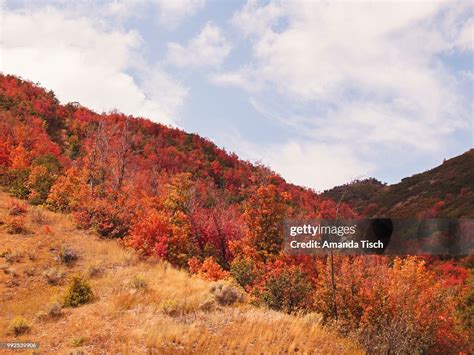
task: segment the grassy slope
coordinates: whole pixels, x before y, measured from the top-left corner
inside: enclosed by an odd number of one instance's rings
[[[0,258],[0,341],[38,341],[42,351],[54,353],[68,353],[72,351],[84,351],[88,353],[174,353],[276,353],[300,351],[304,353],[349,354],[363,353],[352,341],[340,337],[319,325],[317,316],[298,317],[253,307],[244,302],[230,307],[215,306],[205,310],[200,306],[212,296],[209,292],[210,283],[190,276],[186,272],[174,269],[162,263],[138,260],[133,252],[125,250],[115,240],[102,240],[92,233],[77,230],[69,217],[30,206],[26,214],[27,234],[7,234],[5,225],[0,225],[0,253],[10,251],[19,255],[19,261],[9,262],[4,257]],[[97,274],[89,279],[96,297],[95,302],[76,308],[66,308],[60,318],[40,317],[49,303],[60,298],[65,289],[68,277],[79,272],[91,276],[93,269]],[[8,324],[12,318],[19,315],[25,317],[32,325],[30,333],[16,337],[9,333]],[[56,258],[62,246],[70,247],[79,253],[79,259],[73,266],[67,267]],[[56,286],[48,285],[42,273],[52,267],[61,268],[66,274],[66,280]],[[7,219],[9,196],[0,192],[0,224]],[[141,276],[149,284],[145,290],[136,290],[129,286],[133,276]],[[39,222],[33,217],[38,209],[47,221]],[[45,230],[45,224],[50,228],[51,234]]]

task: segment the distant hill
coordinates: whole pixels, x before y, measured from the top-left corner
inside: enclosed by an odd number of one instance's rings
[[[393,217],[407,217],[422,216],[431,217],[474,218],[474,148],[461,155],[445,161],[439,166],[430,170],[404,178],[399,184],[387,185],[375,179],[360,180],[325,191],[323,196],[339,201],[349,203],[358,213],[371,216],[382,215]]]

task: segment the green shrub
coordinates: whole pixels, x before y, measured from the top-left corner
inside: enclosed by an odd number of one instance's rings
[[[230,272],[233,277],[240,286],[245,287],[252,285],[259,276],[255,266],[255,262],[250,259],[240,258],[236,258],[232,263],[230,268]]]
[[[16,336],[23,334],[30,331],[31,327],[30,323],[24,318],[20,316],[17,316],[10,321],[8,328],[8,330]]]
[[[30,191],[28,198],[31,204],[35,205],[39,205],[45,203],[50,190],[54,182],[54,178],[45,166],[34,166],[31,171],[27,181],[27,185]]]
[[[84,345],[87,339],[85,337],[81,336],[78,336],[71,339],[71,345],[74,347],[80,347]]]
[[[29,198],[30,202],[35,205],[44,204],[46,201],[49,193],[61,169],[60,164],[54,155],[48,154],[43,156],[42,156],[35,159],[32,164],[32,168],[30,174],[26,183],[30,191]]]
[[[88,303],[93,300],[93,293],[91,287],[88,282],[79,276],[74,276],[71,280],[65,294],[64,299],[64,306],[77,307],[80,305]]]
[[[67,150],[67,153],[70,159],[75,160],[80,154],[81,146],[79,137],[76,135],[72,135],[69,139],[69,146]]]
[[[30,193],[30,191],[27,185],[28,178],[30,173],[28,169],[20,169],[16,170],[12,170],[8,171],[7,176],[4,181],[9,188],[9,192],[14,196],[22,199],[26,199]]]
[[[258,291],[258,298],[271,309],[280,310],[288,313],[292,313],[307,308],[313,288],[309,279],[305,273],[298,269],[284,269],[273,272],[266,280],[260,293]]]
[[[31,164],[34,166],[44,166],[50,173],[51,174],[58,175],[61,171],[61,165],[57,158],[54,155],[50,154],[45,154],[34,159],[33,163]]]

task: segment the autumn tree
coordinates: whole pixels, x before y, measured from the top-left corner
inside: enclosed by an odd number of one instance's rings
[[[55,183],[51,188],[50,192],[46,201],[47,206],[53,211],[68,212],[80,203],[80,197],[86,195],[85,193],[81,193],[81,189],[84,189],[85,185],[86,174],[82,169],[74,168],[70,168],[63,175],[59,176]]]
[[[52,187],[55,181],[58,177],[61,171],[61,167],[59,161],[51,154],[36,158],[33,162],[31,170],[28,178],[27,185],[30,192],[28,198],[32,204],[41,204],[45,203]]]
[[[264,260],[268,260],[274,258],[281,250],[283,239],[283,224],[285,217],[287,217],[290,211],[287,203],[290,197],[287,192],[279,192],[275,185],[271,184],[259,187],[246,203],[243,218],[246,224],[247,230],[243,241],[245,244],[243,253],[254,253]],[[242,247],[242,243],[239,244],[236,248]]]
[[[267,266],[267,271],[252,290],[252,294],[261,302],[270,308],[288,313],[302,312],[311,310],[312,305],[313,285],[308,274],[303,271],[299,266],[293,265],[289,265],[279,260]]]
[[[459,300],[451,288],[447,287],[443,280],[438,280],[433,272],[427,269],[425,263],[417,257],[411,257],[404,259],[395,259],[392,266],[385,257],[373,257],[341,257],[336,260],[338,292],[337,297],[339,314],[338,325],[347,332],[356,334],[363,345],[382,353],[420,353],[429,352],[454,353],[462,350],[465,345],[466,337],[459,329],[460,324],[455,316]],[[316,309],[328,317],[332,317],[332,292],[328,273],[323,270],[330,266],[319,260],[321,270],[315,294]]]

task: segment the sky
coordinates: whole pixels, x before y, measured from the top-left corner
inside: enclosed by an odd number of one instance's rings
[[[389,183],[439,165],[443,160],[463,153],[474,146],[474,4],[470,1],[398,1],[394,2],[332,1],[143,0],[129,1],[0,1],[0,72],[21,76],[53,91],[62,103],[77,102],[98,112],[119,111],[177,127],[203,136],[244,159],[265,164],[291,182],[321,191],[353,180],[372,176]]]

